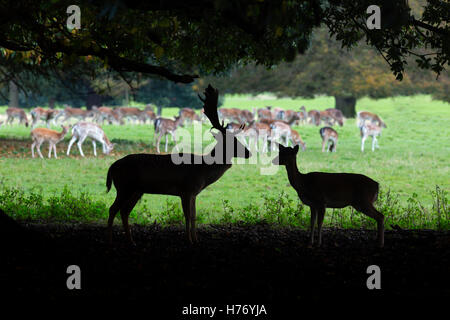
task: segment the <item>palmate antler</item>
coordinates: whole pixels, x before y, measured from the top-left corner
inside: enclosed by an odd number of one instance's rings
[[[205,97],[204,99],[198,94],[199,98],[204,104],[204,108],[203,106],[204,113],[210,121],[212,125],[212,127],[218,130],[224,134],[227,132],[223,124],[224,123],[220,124],[218,115],[217,111],[218,99],[218,90],[214,88],[209,84],[207,88],[205,89],[204,93]]]

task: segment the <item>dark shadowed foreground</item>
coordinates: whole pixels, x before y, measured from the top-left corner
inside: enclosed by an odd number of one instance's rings
[[[277,228],[266,225],[238,226],[201,226],[198,231],[200,243],[192,246],[187,244],[184,227],[132,226],[137,247],[126,246],[121,226],[114,227],[114,244],[111,248],[105,240],[105,226],[86,224],[22,224],[26,229],[8,226],[8,231],[0,235],[2,253],[1,258],[0,285],[3,292],[7,292],[10,300],[17,302],[34,301],[69,303],[82,308],[83,302],[96,304],[101,308],[110,309],[128,302],[149,309],[149,316],[158,310],[166,313],[168,318],[182,318],[182,307],[191,305],[204,306],[215,305],[219,309],[231,304],[264,304],[270,318],[287,311],[301,313],[304,308],[319,303],[326,307],[340,304],[350,310],[360,300],[370,313],[378,306],[389,304],[400,306],[399,302],[410,300],[426,306],[425,301],[444,300],[449,298],[449,271],[450,233],[433,231],[386,231],[385,249],[376,249],[375,231],[325,230],[322,248],[307,249],[308,232],[292,228]],[[76,264],[81,268],[81,290],[68,290],[66,286],[67,266]],[[381,290],[368,290],[366,268],[371,265],[378,265],[381,269]],[[444,305],[434,302],[432,308]]]

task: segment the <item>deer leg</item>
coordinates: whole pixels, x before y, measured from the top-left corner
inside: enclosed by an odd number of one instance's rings
[[[317,211],[318,215],[317,217],[318,233],[318,241],[317,246],[320,247],[322,242],[321,233],[322,231],[322,227],[326,209],[323,205],[322,207],[318,207]]]
[[[53,148],[55,159],[57,159],[56,144],[53,144]]]
[[[31,146],[32,158],[36,157],[35,156],[34,151],[34,149],[36,145],[36,141],[33,141],[32,145]]]
[[[192,195],[191,200],[191,235],[194,242],[197,242],[198,240],[196,232],[196,197]]]
[[[142,194],[143,193],[135,192],[128,197],[124,198],[124,202],[122,202],[123,206],[120,208],[120,213],[124,230],[128,241],[130,244],[135,245],[135,244],[132,238],[129,224],[128,220],[131,212],[134,207],[139,199],[141,198]]]
[[[71,140],[70,140],[66,155],[69,156],[71,148],[73,144],[76,140],[77,138],[76,136],[72,136]]]
[[[380,212],[376,210],[372,203],[370,203],[364,207],[360,208],[354,208],[359,211],[360,211],[366,215],[367,216],[372,218],[377,221],[378,240],[378,244],[381,249],[384,245],[384,215],[380,213]]]
[[[116,216],[121,206],[121,195],[118,191],[117,194],[116,198],[114,202],[111,206],[109,210],[109,214],[107,230],[108,240],[109,243],[112,244],[112,228],[115,216]]]
[[[157,150],[157,153],[160,153],[160,148],[159,148],[161,137],[162,139],[162,132],[160,132],[157,138],[156,146]]]
[[[375,149],[376,137],[374,136],[372,136],[372,151],[376,150]]]
[[[53,146],[51,142],[49,142],[49,149],[48,158],[51,158],[51,154]]]
[[[192,238],[192,234],[190,229],[191,221],[192,214],[191,213],[192,208],[191,203],[191,196],[189,195],[183,195],[182,197],[181,195],[182,206],[185,218],[186,228],[186,233],[188,237],[188,241],[192,244],[193,243]]]
[[[310,225],[311,223],[310,238],[310,242],[309,247],[312,247],[314,242],[314,233],[315,225],[317,214],[317,210],[315,207],[311,206],[310,205],[311,218]]]
[[[322,144],[322,152],[325,152],[326,141],[327,140],[323,139]]]
[[[96,149],[96,144],[95,140],[92,140],[93,150],[95,158],[97,156]],[[103,151],[105,151],[105,149],[103,146]]]
[[[44,158],[42,154],[40,149],[42,142],[38,142],[37,146],[36,148],[39,155],[42,159]]]
[[[81,136],[78,141],[77,144],[80,154],[82,157],[86,157],[85,156],[82,150],[82,145],[85,140],[87,136]]]
[[[165,137],[165,151],[167,154],[168,144],[168,134],[166,134]]]
[[[364,146],[366,138],[366,136],[363,136],[361,142],[361,151],[364,152]]]

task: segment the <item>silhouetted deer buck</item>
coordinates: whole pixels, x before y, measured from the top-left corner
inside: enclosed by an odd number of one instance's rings
[[[303,174],[297,170],[296,157],[299,149],[298,145],[293,148],[278,144],[279,148],[279,155],[273,160],[273,164],[286,166],[289,182],[296,191],[302,202],[310,207],[311,215],[311,224],[310,245],[312,246],[314,242],[314,227],[317,216],[318,234],[318,246],[321,246],[321,231],[326,208],[342,208],[350,205],[352,207],[377,221],[378,233],[378,243],[381,248],[384,244],[384,216],[374,208],[373,203],[378,198],[379,184],[365,175],[349,173],[335,173],[313,172]]]
[[[197,240],[195,227],[196,213],[195,201],[198,194],[209,185],[218,180],[231,166],[231,161],[233,157],[248,158],[252,155],[235,137],[236,133],[227,132],[224,125],[220,125],[217,111],[218,91],[210,85],[205,89],[205,99],[200,98],[204,103],[204,113],[209,119],[213,128],[217,129],[219,133],[212,133],[217,142],[209,154],[201,155],[179,153],[174,155],[185,160],[180,164],[176,164],[172,154],[161,155],[157,154],[131,154],[113,163],[108,170],[106,185],[108,192],[113,182],[117,192],[116,198],[109,210],[108,231],[109,242],[112,242],[112,227],[115,216],[120,211],[124,229],[128,240],[133,243],[128,222],[129,214],[144,193],[173,195],[181,198],[186,224],[186,232],[190,242]]]

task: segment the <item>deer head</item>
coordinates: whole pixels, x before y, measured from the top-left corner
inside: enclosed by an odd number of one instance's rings
[[[282,145],[275,142],[276,146],[277,144],[279,148],[279,155],[272,160],[273,165],[286,165],[291,161],[296,159],[296,156],[299,150],[299,146],[297,144],[294,148],[289,147],[285,147]]]
[[[242,144],[238,140],[235,136],[243,130],[244,126],[232,133],[227,130],[223,122],[220,124],[217,111],[218,99],[218,90],[209,85],[204,92],[205,97],[204,99],[199,95],[200,100],[205,104],[203,108],[205,116],[211,121],[212,128],[218,130],[218,133],[212,133],[217,142],[216,147],[211,151],[211,156],[215,157],[216,155],[225,160],[225,163],[230,163],[231,159],[235,157],[242,158],[249,158],[251,155],[250,151]]]

